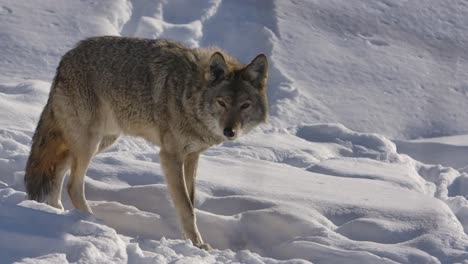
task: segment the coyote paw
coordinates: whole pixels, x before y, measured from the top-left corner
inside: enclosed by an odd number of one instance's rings
[[[45,201],[45,203],[60,210],[64,210],[64,208],[61,202],[62,201]]]
[[[210,251],[214,249],[207,243],[202,243],[204,244],[197,244],[196,246],[201,249],[203,249],[207,251]]]

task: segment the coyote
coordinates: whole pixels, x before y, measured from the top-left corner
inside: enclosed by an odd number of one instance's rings
[[[210,249],[209,245],[204,242],[198,230],[194,211],[196,170],[200,154],[210,147],[226,140],[233,140],[248,132],[267,119],[268,107],[266,88],[268,72],[268,62],[265,55],[260,54],[246,66],[217,47],[191,49],[172,41],[105,36],[85,39],[63,56],[57,70],[47,102],[42,113],[32,140],[32,147],[25,171],[25,185],[29,198],[63,209],[61,201],[61,192],[65,174],[71,169],[67,190],[74,207],[85,212],[93,213],[85,198],[84,179],[87,168],[95,155],[113,144],[121,134],[141,137],[152,143],[160,146],[160,160],[169,190],[181,223],[184,235],[200,248]]]

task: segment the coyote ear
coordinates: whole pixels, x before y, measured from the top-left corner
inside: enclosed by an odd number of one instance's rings
[[[210,82],[212,83],[217,82],[223,78],[224,78],[228,71],[228,68],[226,64],[225,60],[223,56],[220,52],[215,52],[211,57],[209,63],[209,68],[206,74],[205,75],[205,79]]]
[[[266,80],[268,76],[268,62],[267,57],[263,54],[261,54],[256,57],[252,61],[244,70],[242,75],[244,79],[252,83],[258,87],[260,88],[265,86],[266,84]]]

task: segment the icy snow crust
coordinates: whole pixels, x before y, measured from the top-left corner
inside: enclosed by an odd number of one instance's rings
[[[462,1],[280,1],[176,0],[170,1],[136,0],[68,1],[64,0],[14,1],[0,0],[0,263],[351,263],[468,263],[468,191],[467,160],[459,157],[466,151],[466,137],[459,137],[392,142],[385,137],[406,139],[468,132],[468,113],[465,109],[468,92],[467,80],[468,4]],[[207,253],[182,240],[175,213],[167,193],[157,154],[158,149],[142,140],[125,138],[107,152],[97,156],[87,173],[86,189],[95,217],[73,210],[66,193],[63,198],[67,211],[59,211],[46,205],[26,200],[23,184],[24,168],[36,122],[47,98],[51,80],[60,57],[79,40],[92,35],[116,35],[175,39],[191,46],[221,45],[246,63],[261,51],[270,58],[270,82],[271,122],[240,140],[210,149],[202,158],[199,170],[197,206],[198,223],[205,240],[217,249]],[[401,154],[400,150],[424,162],[444,165],[428,165]],[[360,133],[352,130],[385,134]],[[437,155],[440,148],[445,156]]]

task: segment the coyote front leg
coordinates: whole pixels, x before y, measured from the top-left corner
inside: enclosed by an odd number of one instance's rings
[[[167,183],[167,185],[184,231],[185,236],[191,240],[193,244],[201,248],[210,249],[209,245],[204,243],[196,225],[196,218],[194,208],[187,190],[183,171],[184,157],[182,157],[178,154],[170,153],[164,150],[161,150],[160,157],[162,168],[164,172]]]
[[[200,153],[196,152],[195,153],[191,153],[187,155],[184,161],[184,171],[185,181],[188,193],[193,206],[194,208],[195,206],[195,183],[198,164],[199,157]]]

